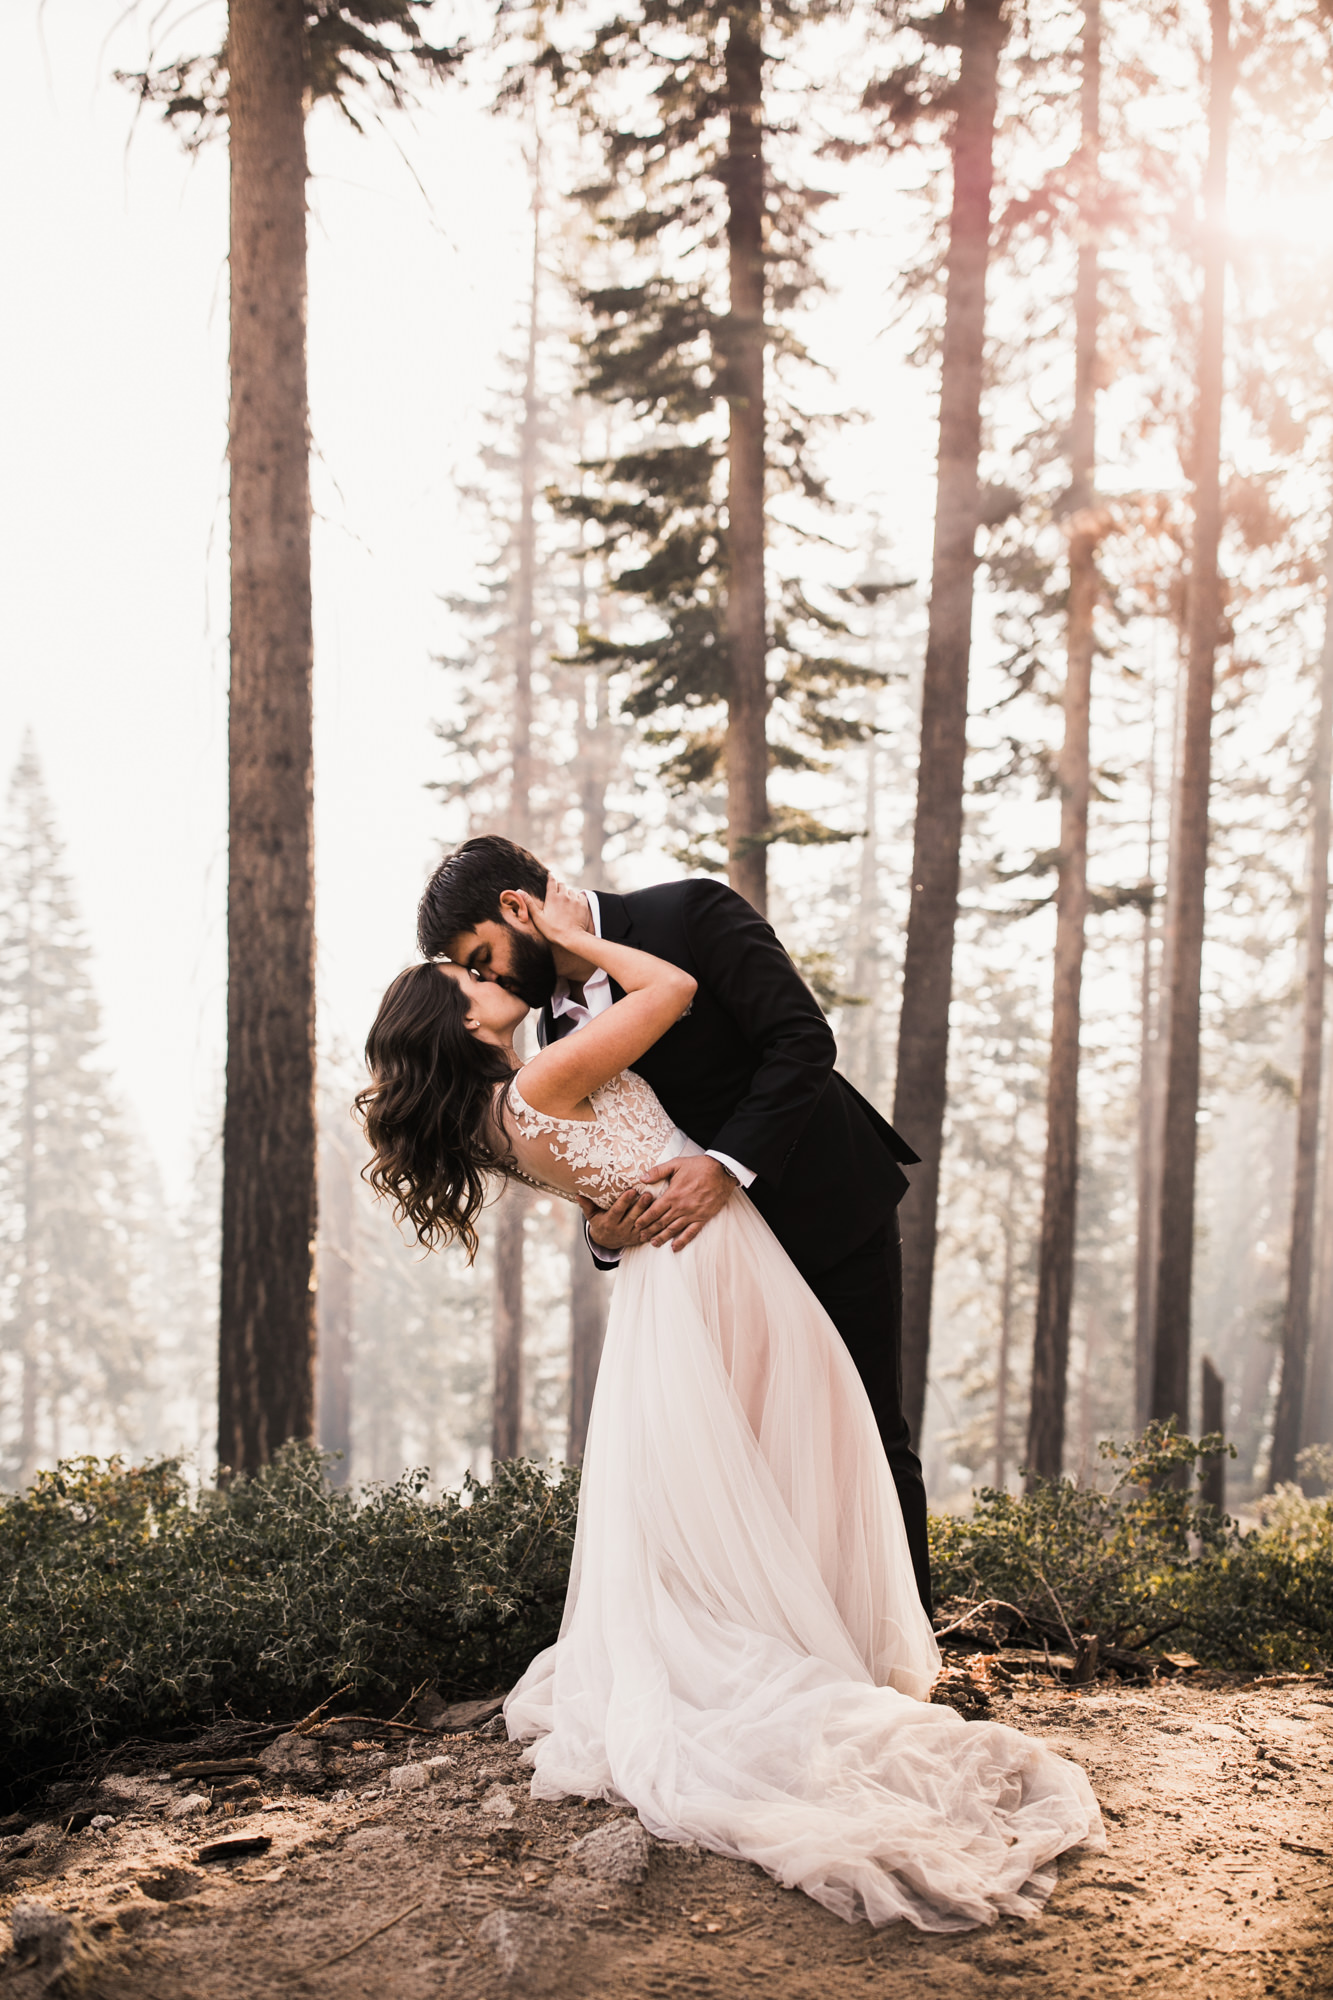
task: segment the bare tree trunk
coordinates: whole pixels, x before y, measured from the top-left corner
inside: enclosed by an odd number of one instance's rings
[[[493,1335],[494,1373],[491,1450],[494,1461],[516,1458],[522,1450],[524,1298],[524,1227],[528,1204],[526,1192],[516,1181],[508,1180],[492,1210],[494,1250]]]
[[[228,1055],[226,1076],[219,1387],[220,1466],[247,1473],[264,1464],[285,1440],[311,1435],[314,1397],[314,1253],[316,1197],[311,691],[310,518],[305,334],[306,248],[303,10],[301,0],[231,0],[228,35],[231,208],[231,621]]]
[[[1318,1238],[1317,1273],[1305,1405],[1302,1445],[1333,1442],[1333,1064],[1325,1065],[1325,1103],[1322,1123],[1323,1141],[1318,1198]]]
[[[1188,663],[1180,798],[1176,936],[1168,1015],[1168,1064],[1155,1323],[1152,1417],[1189,1422],[1191,1308],[1200,1059],[1200,999],[1209,827],[1212,714],[1216,655],[1221,625],[1221,588],[1218,565],[1221,518],[1220,458],[1226,283],[1225,205],[1228,133],[1233,76],[1229,39],[1229,0],[1210,0],[1212,32],[1209,96],[1209,149],[1205,177],[1205,227],[1197,415],[1192,451],[1195,515],[1188,604]]]
[[[1220,1434],[1224,1433],[1224,1382],[1208,1355],[1201,1358],[1201,1435]],[[1225,1454],[1217,1453],[1206,1456],[1201,1465],[1200,1500],[1221,1514],[1225,1507]]]
[[[321,1451],[337,1455],[328,1475],[335,1486],[347,1486],[351,1471],[351,1394],[355,1275],[356,1170],[347,1142],[327,1132],[320,1147],[320,1224],[318,1244],[317,1341],[318,1360],[317,1434]]]
[[[923,693],[911,894],[898,1043],[894,1123],[922,1157],[903,1207],[903,1407],[912,1433],[919,1436],[926,1390],[942,1138],[947,1086],[948,1028],[961,847],[967,702],[977,530],[980,516],[978,464],[998,62],[1005,32],[1000,0],[963,0],[960,69],[953,140],[953,186],[941,384],[937,504]]]
[[[604,1339],[613,1280],[594,1265],[585,1240],[582,1214],[574,1211],[570,1238],[571,1334],[570,1396],[567,1459],[571,1464],[582,1460]]]
[[[851,968],[851,993],[864,1003],[854,1013],[849,1040],[858,1057],[852,1075],[857,1086],[873,1103],[879,1088],[879,1053],[878,1010],[880,982],[878,844],[878,741],[873,734],[866,739],[865,756],[864,832],[859,860],[856,914],[856,945]]]
[[[1275,1417],[1269,1479],[1271,1485],[1296,1479],[1296,1459],[1302,1438],[1310,1334],[1326,980],[1326,943],[1330,826],[1330,780],[1333,764],[1333,604],[1326,606],[1325,638],[1322,652],[1320,694],[1312,767],[1309,876],[1306,925],[1306,966],[1303,1012],[1302,1054],[1288,1283],[1283,1330],[1282,1367]],[[1333,535],[1325,562],[1331,596],[1333,600]]]
[[[1005,1488],[1008,1448],[1008,1394],[1011,1359],[1015,1282],[1015,1233],[1013,1208],[1016,1191],[1016,1157],[1017,1123],[1015,1118],[1014,1149],[1011,1155],[1002,1225],[1003,1247],[1000,1323],[998,1347],[994,1444],[995,1460],[994,1485],[999,1491]]]
[[[728,864],[730,885],[763,914],[767,907],[768,751],[767,631],[765,589],[765,270],[764,247],[763,64],[759,10],[752,6],[729,8],[726,65],[728,151],[724,170],[728,200],[729,311],[724,334],[724,384],[729,410],[726,639],[728,652],[728,716],[725,757],[728,792]]]
[[[1081,1024],[1081,990],[1087,903],[1087,850],[1090,773],[1090,692],[1095,639],[1094,616],[1099,590],[1097,547],[1105,526],[1094,510],[1099,268],[1097,242],[1090,216],[1098,170],[1101,41],[1100,0],[1086,0],[1082,48],[1081,194],[1075,306],[1076,358],[1069,500],[1070,572],[1063,744],[1060,762],[1061,823],[1045,1167],[1027,1455],[1029,1491],[1041,1478],[1059,1478],[1063,1465],[1069,1334],[1074,1279],[1078,1174],[1078,1082]]]
[[[532,241],[523,398],[519,445],[519,501],[515,535],[515,560],[511,628],[513,678],[508,835],[522,846],[532,843],[532,683],[536,564],[536,508],[540,414],[537,367],[540,338],[540,308],[542,200],[540,139],[535,140],[532,186]],[[522,1448],[524,1396],[525,1276],[525,1220],[529,1204],[521,1185],[510,1180],[494,1209],[495,1260],[492,1312],[494,1363],[492,1454],[495,1459],[517,1458]]]

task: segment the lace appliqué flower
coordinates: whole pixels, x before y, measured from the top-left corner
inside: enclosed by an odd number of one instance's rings
[[[634,1072],[626,1070],[589,1095],[596,1116],[589,1120],[562,1119],[538,1112],[523,1098],[517,1080],[509,1086],[508,1103],[521,1138],[530,1144],[544,1142],[543,1150],[571,1170],[575,1183],[602,1207],[610,1205],[660,1159],[676,1129],[649,1085]]]

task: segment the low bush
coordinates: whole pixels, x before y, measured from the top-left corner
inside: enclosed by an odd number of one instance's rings
[[[489,1487],[469,1479],[462,1494],[428,1500],[422,1472],[356,1499],[329,1486],[320,1454],[292,1445],[267,1470],[220,1493],[191,1496],[175,1461],[134,1468],[88,1460],[66,1463],[0,1507],[0,1764],[11,1776],[55,1757],[83,1754],[122,1737],[208,1722],[229,1710],[252,1719],[299,1716],[344,1687],[358,1704],[390,1712],[422,1681],[459,1695],[505,1687],[558,1631],[572,1548],[578,1485],[577,1471],[551,1474],[524,1460],[498,1466]]]
[[[0,1499],[0,1767],[11,1780],[124,1739],[204,1725],[224,1715],[289,1721],[344,1689],[349,1702],[389,1714],[422,1682],[454,1697],[504,1688],[558,1632],[572,1551],[579,1475],[519,1461],[498,1466],[492,1480],[431,1501],[420,1472],[358,1498],[331,1488],[319,1453],[292,1445],[264,1472],[221,1493],[190,1494],[177,1463],[66,1462],[21,1495]],[[1132,1445],[1102,1447],[1115,1475],[1108,1489],[1051,1481],[1024,1498],[986,1489],[969,1518],[931,1517],[932,1556],[944,1619],[979,1633],[1072,1645],[1095,1633],[1104,1652],[1186,1647],[1205,1663],[1250,1670],[1309,1669],[1333,1663],[1333,1505],[1284,1488],[1260,1528],[1244,1534],[1200,1504],[1189,1479],[1204,1447],[1159,1426]]]
[[[1194,1468],[1219,1439],[1189,1440],[1169,1425],[1154,1425],[1137,1441],[1100,1447],[1113,1475],[1108,1488],[1051,1480],[1023,1497],[983,1488],[969,1518],[931,1516],[931,1544],[937,1599],[961,1629],[1072,1646],[1095,1633],[1102,1650],[1187,1649],[1206,1664],[1242,1670],[1313,1669],[1333,1664],[1333,1500],[1306,1500],[1295,1487],[1285,1490],[1261,1527],[1245,1533],[1199,1500]]]

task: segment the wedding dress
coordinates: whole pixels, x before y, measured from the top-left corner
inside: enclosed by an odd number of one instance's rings
[[[505,1702],[510,1737],[528,1741],[536,1797],[598,1796],[631,1805],[651,1834],[752,1861],[843,1917],[953,1932],[1009,1915],[1035,1916],[1056,1882],[1055,1856],[1076,1845],[1104,1849],[1100,1813],[1083,1771],[1004,1724],[968,1722],[927,1698],[940,1655],[917,1593],[895,1489],[863,1386],[833,1324],[753,1205],[738,1192],[683,1252],[645,1246],[624,1253],[614,1292],[585,1453],[575,1549],[560,1638],[531,1665]],[[606,1207],[656,1163],[701,1150],[675,1127],[644,1080],[627,1070],[592,1095],[592,1120],[559,1120],[532,1110],[516,1081],[507,1089],[505,1122],[521,1176],[566,1197],[582,1192]]]

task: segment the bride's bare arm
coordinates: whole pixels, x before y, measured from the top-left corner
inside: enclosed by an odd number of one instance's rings
[[[576,1116],[585,1111],[588,1095],[625,1069],[655,1043],[687,1009],[697,989],[694,978],[671,963],[628,946],[600,939],[579,927],[574,917],[581,906],[561,885],[552,885],[545,903],[521,891],[525,922],[513,918],[514,928],[530,930],[551,943],[604,970],[623,990],[625,996],[587,1025],[543,1050],[523,1071],[522,1093],[533,1108],[551,1116]]]

